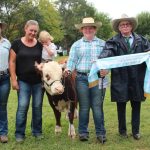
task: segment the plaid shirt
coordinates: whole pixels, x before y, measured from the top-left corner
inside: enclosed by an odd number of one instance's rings
[[[99,56],[103,49],[105,43],[106,42],[96,37],[91,41],[87,41],[84,37],[74,43],[71,48],[70,51],[69,58],[67,62],[67,68],[71,71],[75,70],[74,69],[79,72],[88,73],[89,73],[92,65],[93,61],[97,60]]]

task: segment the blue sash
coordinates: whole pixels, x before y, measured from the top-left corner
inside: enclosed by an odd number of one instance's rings
[[[98,72],[102,69],[108,69],[121,67],[135,65],[142,64],[140,63],[146,62],[147,67],[144,82],[144,89],[145,95],[146,97],[149,93],[150,95],[150,50],[149,52],[141,53],[126,55],[111,57],[100,59],[96,60],[93,64],[91,69],[90,72],[88,79],[89,83],[89,87],[92,87],[97,85],[98,83],[98,79],[97,72]]]

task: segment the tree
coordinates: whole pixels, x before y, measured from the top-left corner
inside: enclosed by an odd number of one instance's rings
[[[95,20],[102,22],[102,27],[98,29],[97,34],[98,37],[104,40],[108,40],[109,38],[113,36],[113,31],[110,23],[111,21],[111,20],[108,16],[107,14],[100,12],[102,13],[97,13],[95,16]]]
[[[79,36],[81,36],[77,30],[75,29],[74,25],[77,23],[81,22],[81,18],[82,18],[86,16],[90,16],[94,14],[95,12],[94,8],[92,6],[88,6],[85,0],[59,0],[55,3],[62,18],[62,27],[64,31],[64,38],[61,42],[60,44],[66,49],[69,49],[73,42],[79,38]]]
[[[52,3],[49,2],[49,0],[39,0],[39,3],[38,8],[42,17],[42,20],[40,22],[40,26],[41,30],[46,30],[53,36],[55,41],[57,42],[63,39],[64,35],[64,32],[61,27],[61,18],[58,12]]]
[[[6,32],[5,33],[8,39],[11,41],[23,35],[23,28],[26,21],[30,19],[33,19],[38,21],[41,16],[40,15],[38,10],[36,6],[34,6],[32,2],[27,0],[2,0],[1,3],[2,4],[0,8],[1,12],[1,16],[2,18],[7,24]]]
[[[64,38],[61,43],[65,49],[69,49],[73,42],[80,38],[82,36],[78,30],[76,30],[74,25],[78,23],[81,23],[83,18],[86,17],[92,17],[97,21],[101,21],[103,22],[103,26],[99,31],[98,29],[98,34],[97,34],[100,38],[107,39],[111,34],[110,20],[107,16],[107,15],[102,13],[98,13],[92,4],[87,3],[86,0],[59,0],[55,2],[62,18],[62,26],[64,30],[65,34]]]
[[[141,12],[141,13],[137,15],[138,22],[138,26],[136,30],[137,33],[142,35],[149,39],[150,41],[150,12]]]
[[[24,33],[24,26],[27,20],[37,20],[41,29],[43,30],[47,30],[49,32],[55,37],[55,41],[59,41],[62,40],[63,36],[63,31],[61,30],[60,23],[61,19],[58,12],[49,0],[1,0],[0,3],[1,4],[0,11],[1,12],[0,16],[7,24],[7,28],[5,33],[7,37],[10,41],[12,41],[16,38],[17,38],[21,37]]]

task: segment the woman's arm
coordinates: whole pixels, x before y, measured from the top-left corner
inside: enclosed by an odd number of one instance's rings
[[[11,79],[12,88],[15,90],[19,90],[19,86],[17,81],[16,70],[16,54],[13,49],[10,50],[9,59],[9,67]]]

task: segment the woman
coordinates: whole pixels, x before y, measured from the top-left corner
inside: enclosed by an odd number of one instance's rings
[[[10,81],[8,67],[8,60],[9,52],[11,45],[9,41],[5,38],[2,37],[2,32],[6,26],[6,24],[0,21],[0,142],[2,143],[6,143],[8,142],[8,138],[7,136],[8,132],[8,128],[7,111],[7,106],[8,98],[10,91]]]
[[[42,50],[42,45],[37,41],[36,36],[38,32],[39,28],[38,22],[34,20],[29,20],[25,25],[24,29],[25,33],[25,35],[19,39],[15,40],[12,44],[12,46],[10,52],[10,59],[9,63],[10,67],[10,73],[11,77],[12,87],[15,90],[17,90],[18,98],[18,107],[16,115],[16,129],[15,133],[16,141],[20,142],[24,141],[25,135],[25,130],[27,118],[27,114],[29,106],[31,95],[32,97],[32,121],[31,125],[32,131],[32,135],[38,138],[42,138],[42,93],[41,78],[39,74],[37,74],[34,65],[35,61],[39,63],[41,62]]]

